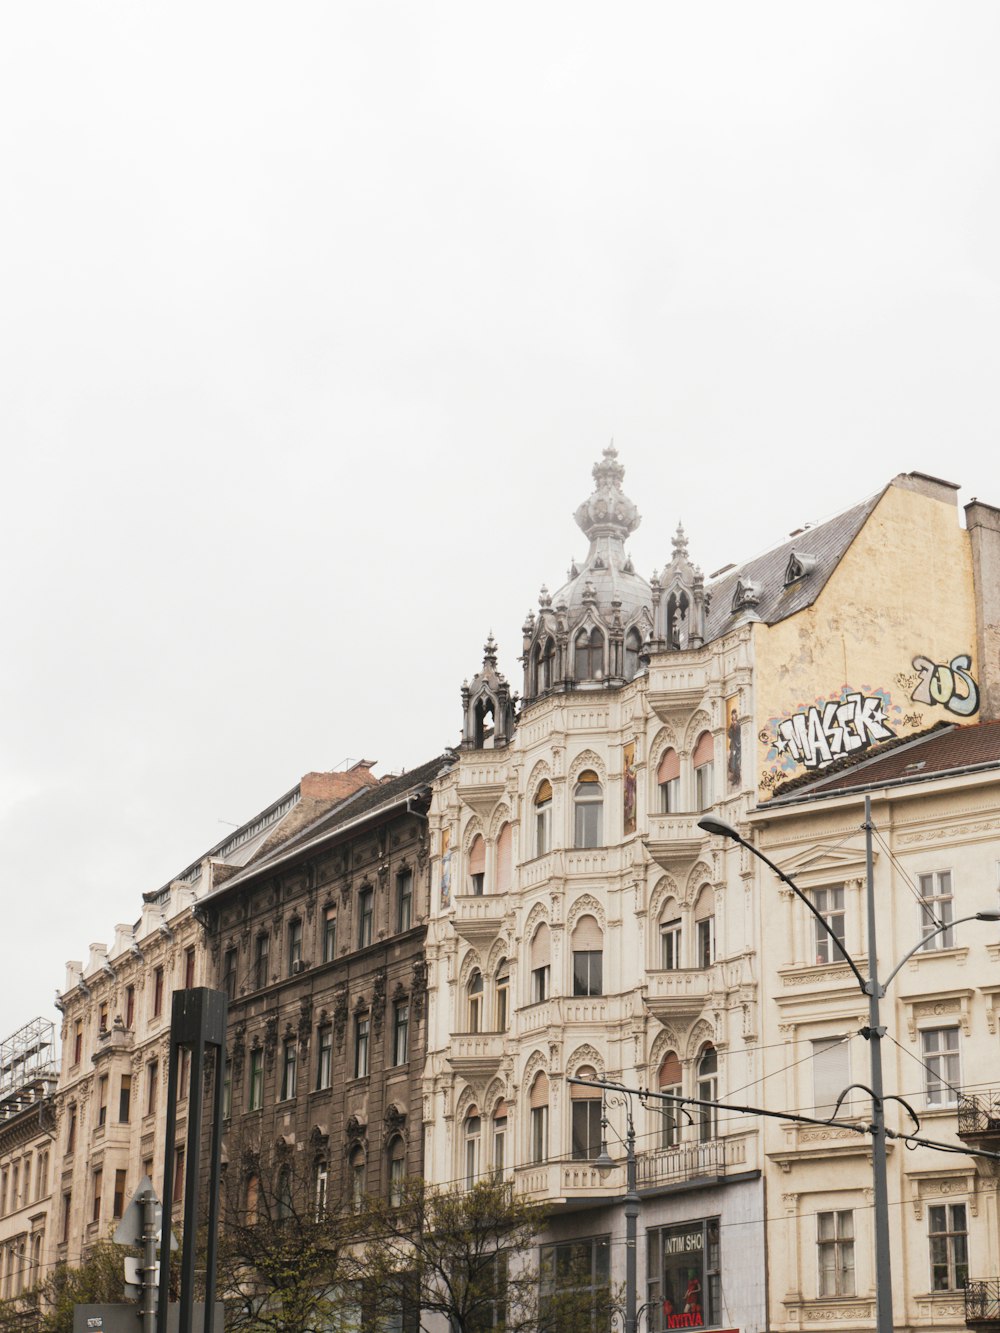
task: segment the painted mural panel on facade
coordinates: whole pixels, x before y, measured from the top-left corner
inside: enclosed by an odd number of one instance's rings
[[[627,836],[636,833],[636,799],[637,779],[635,758],[636,746],[635,740],[624,744],[623,751],[623,834]]]
[[[742,782],[742,730],[738,719],[739,709],[739,695],[734,695],[726,700],[725,706],[726,726],[725,738],[728,787],[732,791],[738,790]]]

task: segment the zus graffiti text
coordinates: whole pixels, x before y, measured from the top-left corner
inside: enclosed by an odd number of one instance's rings
[[[916,656],[911,664],[921,678],[910,696],[913,701],[929,705],[941,705],[958,716],[970,716],[978,710],[979,704],[978,686],[969,672],[971,657],[967,654],[959,654],[947,664],[935,663],[925,656]]]

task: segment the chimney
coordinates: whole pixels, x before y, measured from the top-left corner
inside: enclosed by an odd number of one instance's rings
[[[974,499],[965,506],[966,526],[970,537],[973,565],[977,641],[975,647],[976,658],[973,670],[980,692],[980,721],[1000,720],[1000,510]]]
[[[312,772],[303,776],[300,783],[301,796],[303,800],[339,801],[352,794],[360,788],[377,785],[377,780],[370,771],[376,761],[361,760],[346,771],[328,772]]]

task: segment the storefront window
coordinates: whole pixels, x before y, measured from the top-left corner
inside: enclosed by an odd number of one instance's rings
[[[650,1327],[655,1330],[717,1327],[721,1316],[719,1219],[705,1219],[647,1231],[647,1266]]]
[[[586,1328],[586,1317],[589,1313],[591,1327],[596,1333],[608,1329],[610,1324],[610,1236],[600,1236],[541,1246],[540,1254],[540,1296],[549,1320],[555,1327]]]

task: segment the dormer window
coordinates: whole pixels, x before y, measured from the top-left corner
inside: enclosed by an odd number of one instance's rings
[[[734,614],[741,611],[755,608],[759,604],[761,592],[760,585],[749,579],[739,578],[737,582],[732,609]]]
[[[637,628],[633,627],[627,633],[624,643],[624,676],[626,680],[632,680],[638,671],[641,646],[641,637]]]
[[[818,557],[813,554],[792,550],[785,573],[784,582],[786,587],[810,574],[816,567],[818,563]]]
[[[604,639],[600,630],[595,627],[589,631],[585,629],[581,630],[577,636],[575,646],[575,673],[578,680],[602,679],[603,673],[603,659]]]

